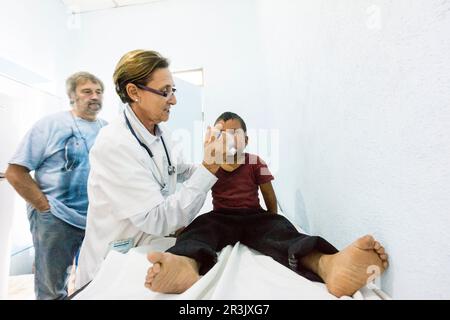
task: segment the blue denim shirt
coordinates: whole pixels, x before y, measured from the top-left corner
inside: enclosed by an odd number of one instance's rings
[[[66,222],[78,228],[85,229],[88,203],[87,190],[87,182],[89,171],[89,152],[101,127],[107,124],[105,120],[100,120],[92,122],[73,116],[70,111],[64,111],[45,117],[37,122],[27,133],[21,142],[16,152],[8,163],[26,167],[31,171],[35,171],[34,176],[38,185],[49,201],[52,214]],[[29,217],[35,209],[27,203],[27,210]]]

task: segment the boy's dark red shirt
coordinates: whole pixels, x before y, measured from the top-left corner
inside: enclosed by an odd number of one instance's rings
[[[261,209],[258,194],[259,185],[266,183],[274,179],[265,162],[256,155],[245,153],[245,163],[232,172],[228,172],[220,168],[216,174],[218,180],[212,188],[213,206],[214,210],[226,208],[248,208]]]

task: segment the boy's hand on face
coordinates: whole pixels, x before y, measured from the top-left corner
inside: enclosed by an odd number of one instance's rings
[[[223,162],[224,154],[225,151],[223,147],[223,136],[219,135],[223,126],[223,124],[219,122],[212,129],[209,125],[206,133],[204,143],[204,158],[202,163],[211,173],[215,174],[220,167]]]

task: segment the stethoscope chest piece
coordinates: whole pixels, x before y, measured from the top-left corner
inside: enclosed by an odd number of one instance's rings
[[[173,175],[174,174],[176,170],[174,166],[173,165],[169,165],[168,168],[168,173],[169,175]]]

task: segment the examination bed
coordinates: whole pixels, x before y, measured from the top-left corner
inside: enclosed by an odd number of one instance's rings
[[[95,278],[85,287],[73,294],[70,298],[74,300],[91,299],[209,299],[240,299],[244,300],[255,299],[259,300],[296,299],[338,299],[326,291],[325,284],[310,281],[306,279],[267,256],[261,254],[239,243],[224,248],[218,255],[218,262],[214,267],[187,291],[182,294],[162,294],[153,292],[143,286],[149,263],[145,255],[150,251],[164,251],[175,243],[175,238],[169,237],[162,237],[154,240],[148,245],[131,249],[128,253],[124,254],[114,251],[109,252]],[[375,300],[390,299],[386,294],[373,284],[369,285],[356,292],[352,297],[343,297],[340,299],[366,299]],[[208,212],[210,208],[210,197],[208,197],[201,212]]]

